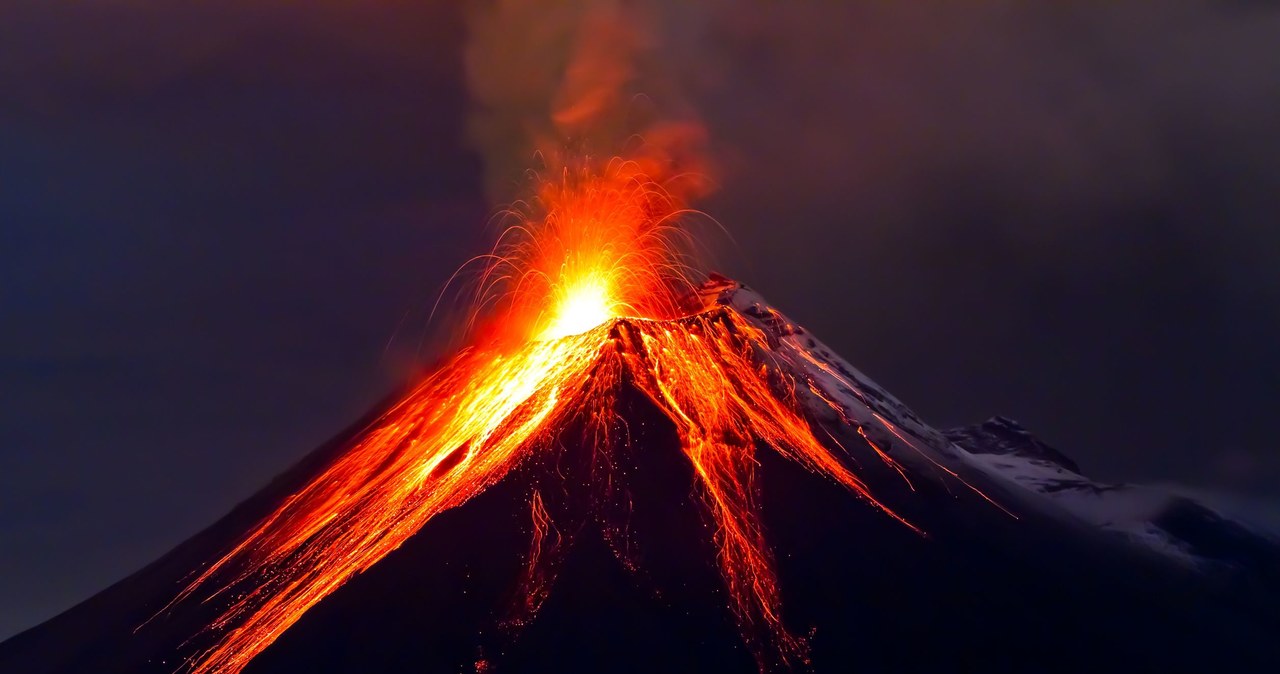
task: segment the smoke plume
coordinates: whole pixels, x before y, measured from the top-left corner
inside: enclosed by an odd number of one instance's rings
[[[465,55],[466,76],[474,105],[468,132],[485,163],[487,192],[495,202],[502,203],[517,195],[528,169],[553,171],[583,160],[598,165],[616,156],[639,163],[639,168],[660,182],[679,177],[680,185],[665,184],[685,196],[705,190],[707,172],[705,134],[680,92],[670,64],[669,45],[659,38],[657,6],[614,0],[479,0],[467,8],[470,38]]]

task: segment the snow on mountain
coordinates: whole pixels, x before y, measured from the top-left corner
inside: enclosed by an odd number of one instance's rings
[[[719,293],[717,302],[733,307],[777,339],[775,357],[786,361],[812,389],[797,392],[815,418],[830,417],[833,405],[839,407],[835,421],[856,427],[895,461],[925,474],[944,471],[963,482],[965,470],[974,470],[1010,489],[995,500],[1015,511],[1028,509],[1078,520],[1191,568],[1260,571],[1269,576],[1280,567],[1280,540],[1201,501],[1161,487],[1098,483],[1083,475],[1075,462],[1057,449],[1045,444],[1013,420],[998,416],[978,425],[941,432],[927,425],[918,415],[746,287],[724,279],[722,284],[711,283],[704,291]]]
[[[1190,565],[1207,568],[1252,566],[1280,560],[1280,543],[1267,534],[1246,525],[1201,502],[1163,488],[1129,484],[1098,483],[1081,474],[1076,464],[1056,449],[1049,447],[1012,419],[996,416],[981,424],[945,431],[946,437],[970,454],[974,463],[992,475],[1047,498],[1081,520]]]

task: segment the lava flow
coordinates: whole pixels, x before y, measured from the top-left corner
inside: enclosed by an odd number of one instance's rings
[[[672,221],[683,208],[679,199],[648,180],[638,164],[616,161],[602,170],[567,171],[561,181],[544,185],[538,202],[541,215],[507,231],[506,241],[488,259],[478,295],[491,320],[478,322],[471,345],[446,362],[363,432],[328,465],[191,583],[175,601],[220,599],[227,608],[208,628],[217,642],[187,664],[196,673],[239,671],[315,604],[405,542],[437,514],[463,504],[554,443],[572,419],[583,420],[594,452],[610,452],[607,428],[617,420],[617,395],[624,381],[647,397],[673,424],[692,468],[705,512],[714,523],[719,567],[744,638],[761,664],[802,665],[808,661],[807,642],[784,627],[774,564],[761,522],[755,471],[757,446],[766,446],[843,486],[896,519],[902,519],[874,499],[832,442],[821,442],[801,412],[790,379],[778,375],[778,363],[765,356],[767,335],[737,313],[697,301]],[[534,537],[524,589],[530,614],[549,588],[540,552],[558,540],[539,495],[533,492]]]

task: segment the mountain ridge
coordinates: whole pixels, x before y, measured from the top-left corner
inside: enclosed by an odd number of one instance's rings
[[[1028,479],[1046,471],[1063,480],[1075,464],[1007,419],[998,422],[986,447],[979,432],[937,431],[745,286],[720,279],[701,289],[710,304],[744,317],[768,336],[764,355],[792,380],[797,406],[857,464],[874,493],[924,530],[924,537],[877,512],[834,484],[771,452],[757,450],[763,510],[784,597],[784,618],[813,643],[813,668],[823,671],[862,661],[869,670],[963,662],[998,671],[1074,671],[1115,650],[1117,665],[1176,665],[1234,657],[1254,666],[1280,661],[1262,636],[1280,623],[1275,610],[1244,590],[1277,587],[1256,565],[1269,559],[1264,544],[1252,565],[1219,564],[1209,576],[1201,565],[1171,562],[1169,551],[1102,526]],[[634,389],[619,399],[640,448],[617,458],[631,484],[627,532],[621,537],[600,513],[581,512],[580,480],[565,480],[584,459],[572,446],[520,466],[488,491],[430,521],[399,550],[325,599],[256,659],[245,671],[391,671],[416,663],[427,671],[536,670],[556,664],[561,671],[754,669],[752,659],[736,637],[723,589],[718,589],[707,520],[696,513],[692,471],[672,445],[677,441],[652,403]],[[380,415],[377,409],[222,518],[154,563],[52,620],[0,644],[0,672],[173,671],[204,646],[201,629],[217,614],[208,604],[185,605],[156,616],[183,582],[325,464]],[[503,629],[528,550],[528,502],[534,492],[549,495],[553,521],[572,539],[544,602],[521,631]],[[993,629],[1018,638],[1005,652],[984,647]],[[1072,644],[1080,652],[1048,663],[1042,652]],[[937,652],[901,656],[918,640],[936,645]],[[1159,653],[1149,651],[1174,635],[1182,638]],[[619,539],[639,551],[619,553]]]

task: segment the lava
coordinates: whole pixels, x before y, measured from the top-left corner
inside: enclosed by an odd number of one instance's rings
[[[839,443],[821,441],[801,411],[792,379],[782,374],[781,352],[768,349],[768,336],[738,313],[698,299],[673,221],[683,210],[681,200],[647,179],[638,166],[617,160],[601,170],[570,171],[542,188],[536,212],[511,228],[486,262],[476,301],[491,317],[464,348],[367,428],[328,465],[187,586],[174,602],[220,600],[223,612],[208,628],[216,643],[187,663],[193,673],[238,672],[319,601],[405,542],[440,512],[459,506],[551,448],[574,419],[587,419],[584,441],[598,454],[614,453],[607,427],[616,419],[618,394],[625,382],[648,398],[674,425],[707,516],[714,523],[718,565],[742,633],[761,666],[807,664],[808,641],[789,632],[781,617],[781,593],[761,518],[755,452],[765,446],[842,486],[908,526],[905,520],[877,501],[850,468]],[[551,586],[550,558],[561,540],[537,491],[531,497],[533,535],[516,626],[531,619]],[[893,465],[887,454],[874,446],[879,458]]]

